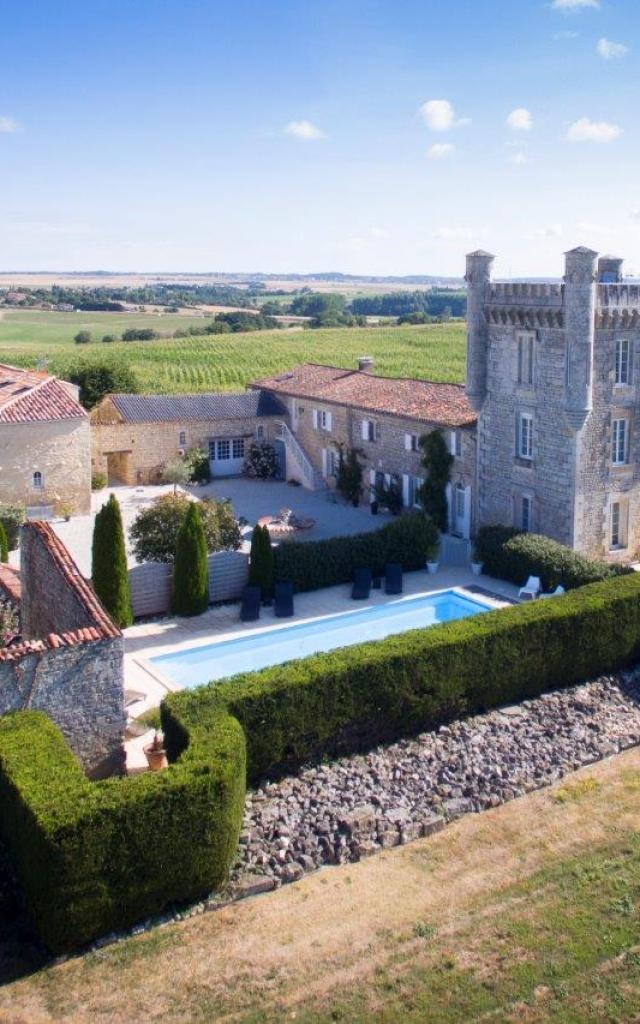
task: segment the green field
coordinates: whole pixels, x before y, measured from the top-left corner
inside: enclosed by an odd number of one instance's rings
[[[137,314],[31,312],[26,311],[5,311],[0,314],[0,361],[22,366],[35,366],[39,359],[46,359],[49,370],[63,375],[65,366],[80,358],[122,357],[138,374],[141,390],[158,393],[241,389],[251,380],[281,372],[307,360],[351,367],[360,355],[369,354],[375,359],[376,373],[457,382],[463,381],[465,364],[465,329],[462,323],[421,326],[270,331],[181,338],[161,338],[154,341],[101,344],[103,334],[121,334],[127,327],[142,326],[169,333],[192,324],[202,325],[203,317],[153,316]],[[90,345],[76,345],[72,339],[79,330],[90,330],[96,340]]]

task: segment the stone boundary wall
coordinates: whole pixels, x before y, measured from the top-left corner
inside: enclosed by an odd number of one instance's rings
[[[124,769],[123,739],[125,723],[123,676],[123,642],[121,632],[112,621],[62,543],[47,523],[27,523],[21,530],[21,624],[23,641],[0,650],[0,714],[19,709],[41,710],[52,717],[90,777],[102,777]]]
[[[134,616],[139,617],[165,614],[170,610],[172,569],[170,565],[159,563],[145,563],[134,567],[129,572]],[[221,551],[208,556],[209,586],[209,598],[211,603],[239,599],[248,578],[248,554],[237,551]]]

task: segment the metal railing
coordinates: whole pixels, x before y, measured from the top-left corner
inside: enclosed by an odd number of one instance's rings
[[[278,432],[280,439],[284,441],[286,447],[292,454],[298,464],[303,476],[309,487],[315,490],[323,489],[327,486],[322,474],[315,469],[306,453],[295,436],[285,422],[278,423]]]

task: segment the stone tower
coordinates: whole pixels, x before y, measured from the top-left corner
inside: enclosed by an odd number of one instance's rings
[[[577,431],[582,427],[593,407],[593,367],[595,332],[597,265],[598,254],[587,248],[579,247],[565,253],[564,300],[564,326],[566,349],[566,417],[571,427]]]
[[[466,390],[469,401],[476,412],[480,412],[486,396],[487,376],[488,328],[485,313],[485,305],[488,299],[488,292],[491,275],[491,268],[494,258],[490,253],[479,250],[467,255],[465,280],[467,284],[467,361]]]

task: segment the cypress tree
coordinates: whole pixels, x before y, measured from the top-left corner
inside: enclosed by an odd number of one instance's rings
[[[131,625],[133,621],[130,586],[128,573],[124,535],[120,507],[114,494],[96,515],[94,527],[92,549],[92,582],[94,590],[113,619],[121,628]]]
[[[200,614],[208,608],[209,600],[207,546],[198,504],[192,501],[188,508],[177,538],[173,572],[172,612],[184,616],[191,616]]]
[[[266,604],[272,600],[274,577],[274,558],[269,531],[267,526],[256,525],[253,532],[251,544],[249,571],[249,585],[260,587],[262,599]]]
[[[262,586],[261,559],[262,537],[262,527],[256,523],[252,535],[249,562],[249,568],[248,583],[252,586]]]
[[[3,524],[0,520],[0,563],[8,563],[8,538]]]

